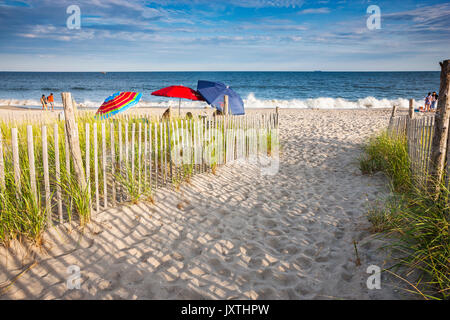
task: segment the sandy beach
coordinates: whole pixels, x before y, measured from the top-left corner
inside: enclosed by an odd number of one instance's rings
[[[368,266],[375,265],[381,268],[389,266],[389,253],[379,249],[385,243],[370,233],[366,214],[371,205],[388,194],[388,181],[383,175],[367,176],[361,174],[358,163],[361,147],[368,137],[387,127],[390,115],[390,110],[294,110],[282,109],[280,115],[280,130],[281,144],[279,172],[273,176],[265,176],[257,166],[240,163],[232,163],[218,169],[216,174],[200,174],[177,190],[162,189],[157,191],[154,204],[143,203],[107,210],[94,217],[92,222],[82,233],[75,229],[67,232],[68,225],[57,226],[44,234],[44,247],[27,252],[16,243],[6,251],[2,247],[0,258],[0,299],[406,299],[404,283],[387,274],[382,274],[381,290],[369,290],[366,285]],[[67,290],[68,266],[79,266],[81,274],[81,289]],[[361,265],[357,264],[354,246],[356,240]]]

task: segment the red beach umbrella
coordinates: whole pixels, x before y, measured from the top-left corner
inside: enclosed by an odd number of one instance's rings
[[[181,99],[187,99],[195,101],[205,101],[203,97],[196,91],[188,87],[182,86],[171,86],[155,91],[150,95],[178,98],[180,99],[179,106],[179,113],[180,111]]]

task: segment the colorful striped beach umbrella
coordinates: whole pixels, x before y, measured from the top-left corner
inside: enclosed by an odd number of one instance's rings
[[[117,92],[106,99],[97,111],[96,116],[102,119],[106,119],[116,114],[127,110],[138,103],[142,97],[142,93],[130,92]]]
[[[181,101],[182,97],[183,99],[187,99],[195,101],[205,101],[203,97],[196,91],[188,87],[177,85],[176,86],[172,86],[168,87],[152,92],[152,95],[157,96],[162,96],[166,97],[179,98],[179,115],[180,113]]]

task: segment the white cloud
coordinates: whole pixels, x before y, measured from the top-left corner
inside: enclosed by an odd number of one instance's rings
[[[305,9],[298,12],[298,14],[326,14],[330,13],[330,9],[326,7],[322,7],[324,8],[315,8]]]

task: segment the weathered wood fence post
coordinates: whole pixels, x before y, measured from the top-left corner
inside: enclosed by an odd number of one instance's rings
[[[65,118],[65,127],[67,135],[69,148],[71,155],[73,160],[75,173],[79,184],[84,191],[87,186],[83,165],[80,147],[79,140],[78,132],[75,120],[75,112],[70,91],[61,93],[64,110]]]
[[[440,184],[442,180],[448,142],[448,132],[450,113],[450,60],[446,60],[440,63],[441,68],[440,83],[439,100],[435,120],[435,127],[431,150],[430,167],[430,171],[429,190],[437,195],[440,190]]]
[[[50,184],[49,171],[48,148],[47,132],[47,128],[45,125],[41,127],[42,148],[43,164],[44,183],[45,195],[46,212],[47,216],[47,221],[50,225],[52,222],[52,218],[51,195]]]
[[[391,119],[394,118],[396,113],[397,107],[395,104],[392,109]]]
[[[19,158],[18,134],[17,128],[12,128],[11,131],[11,140],[13,159],[14,174],[14,178],[16,189],[16,195],[18,199],[21,193],[21,181],[20,177],[21,175],[20,171]]]
[[[408,116],[406,120],[406,130],[405,132],[407,139],[410,131],[410,128],[412,121],[414,117],[414,99],[410,99],[409,102],[409,109]]]
[[[224,104],[223,113],[224,115],[228,115],[229,113],[229,99],[228,95],[224,95]]]
[[[413,119],[414,117],[414,99],[410,99],[409,102],[409,119]]]
[[[37,203],[38,199],[37,192],[36,175],[35,164],[34,145],[33,138],[33,129],[31,125],[27,125],[27,134],[28,156],[29,161],[30,179],[30,184],[32,193],[34,197],[34,201]]]
[[[0,192],[4,187],[5,189],[5,168],[4,164],[3,145],[3,139],[1,129],[0,132]]]

